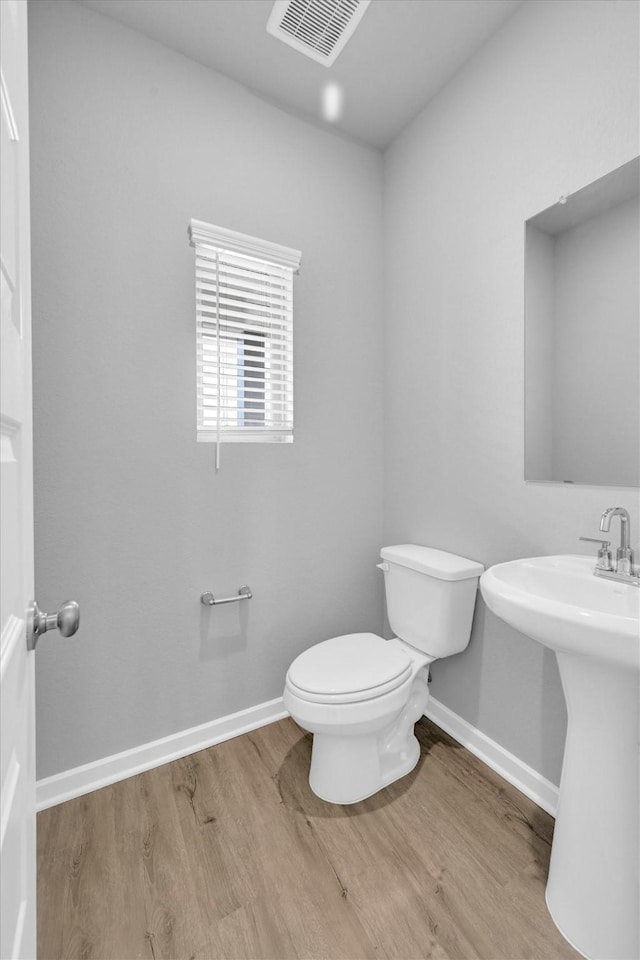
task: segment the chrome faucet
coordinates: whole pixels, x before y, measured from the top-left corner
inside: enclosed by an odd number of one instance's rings
[[[627,510],[621,507],[609,507],[602,514],[599,528],[601,532],[609,532],[611,518],[615,516],[620,516],[621,536],[620,545],[616,553],[616,573],[631,574],[633,570],[634,553],[630,546],[630,516]]]
[[[609,548],[611,542],[582,536],[580,539],[600,544],[595,568],[593,572],[595,576],[610,579],[640,587],[640,570],[634,569],[634,553],[630,546],[630,517],[628,511],[621,507],[609,507],[603,513],[600,520],[600,531],[609,533],[611,517],[620,516],[621,534],[620,545],[616,552],[616,559],[613,563]]]

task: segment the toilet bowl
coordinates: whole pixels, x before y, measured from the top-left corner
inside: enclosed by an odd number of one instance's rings
[[[347,635],[319,643],[305,652],[292,663],[286,677],[284,697],[284,706],[300,726],[314,734],[309,780],[312,790],[324,800],[343,804],[354,803],[365,798],[412,770],[419,758],[419,745],[413,733],[414,723],[424,712],[428,698],[427,667],[433,658],[403,649],[401,641],[386,641],[377,635],[367,633]]]
[[[398,636],[388,641],[373,633],[348,634],[323,641],[304,651],[292,663],[285,680],[284,705],[297,724],[314,734],[309,782],[313,792],[326,801],[342,804],[357,803],[410,772],[418,762],[420,751],[413,724],[424,714],[428,699],[429,664],[437,657],[450,655],[465,648],[469,639],[478,579],[484,568],[478,563],[430,548],[407,544],[381,550],[389,619],[392,629],[398,628]]]

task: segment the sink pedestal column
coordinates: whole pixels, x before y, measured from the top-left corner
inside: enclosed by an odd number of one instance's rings
[[[639,821],[640,817],[639,778],[640,740],[639,677],[637,671],[617,667],[591,657],[556,651],[568,712],[568,727],[546,897],[548,908],[562,935],[590,960],[636,960],[640,955]]]

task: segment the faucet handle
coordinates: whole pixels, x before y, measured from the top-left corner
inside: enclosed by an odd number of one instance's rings
[[[600,546],[598,550],[596,567],[605,570],[613,570],[612,559],[610,548],[611,542],[612,541],[580,536],[579,539],[586,542],[593,542],[599,544]]]

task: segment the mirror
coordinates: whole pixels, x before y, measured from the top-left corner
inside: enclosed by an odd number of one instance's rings
[[[624,486],[640,486],[640,234],[639,201],[640,158],[635,159],[526,221],[525,254],[525,480]]]

